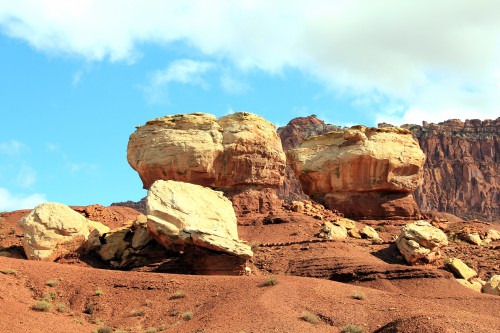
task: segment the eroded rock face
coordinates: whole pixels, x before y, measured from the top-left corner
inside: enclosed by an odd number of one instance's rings
[[[403,255],[408,263],[415,263],[420,262],[429,263],[441,258],[441,248],[449,244],[446,234],[426,221],[416,221],[402,227],[400,236],[396,240],[396,244],[399,250]]]
[[[239,112],[218,119],[212,115],[201,113],[185,114],[163,117],[149,121],[143,126],[137,127],[137,131],[130,136],[127,152],[128,162],[140,175],[144,188],[148,189],[157,180],[176,180],[215,188],[223,191],[233,198],[250,189],[258,191],[272,188],[274,195],[271,199],[277,198],[275,193],[282,181],[285,169],[285,156],[274,125],[261,117],[250,113]]]
[[[36,260],[53,261],[64,255],[77,250],[84,244],[90,234],[88,220],[84,217],[66,205],[59,203],[47,202],[36,207],[19,221],[19,223],[24,233],[23,246],[28,259]]]
[[[427,158],[424,168],[424,181],[416,190],[414,194],[421,210],[434,210],[451,213],[466,218],[478,218],[497,221],[500,217],[500,143],[500,117],[495,120],[468,120],[464,122],[457,120],[449,120],[436,124],[423,122],[423,126],[413,125],[403,125],[412,130]]]
[[[147,228],[152,237],[166,248],[181,252],[188,245],[193,245],[229,254],[246,259],[250,258],[253,254],[249,246],[241,242],[238,238],[236,217],[231,202],[220,192],[198,185],[180,182],[158,180],[150,187],[147,197]]]
[[[420,213],[411,192],[422,182],[422,170],[425,160],[425,156],[408,130],[396,128],[368,128],[361,126],[356,126],[347,130],[328,133],[304,140],[298,147],[288,152],[289,159],[305,193],[331,209],[336,209],[350,217],[359,218],[396,218],[413,217]]]
[[[317,118],[315,114],[310,116],[294,118],[287,125],[277,129],[283,148],[285,152],[296,147],[305,139],[333,131],[337,131],[341,129],[340,127],[325,123],[325,122]],[[301,200],[307,200],[308,198],[303,191],[300,183],[294,173],[291,166],[287,163],[284,180],[278,191],[278,196],[286,201]]]

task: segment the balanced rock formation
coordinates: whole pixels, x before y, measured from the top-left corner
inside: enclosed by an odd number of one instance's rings
[[[215,188],[222,191],[231,198],[238,213],[255,212],[263,212],[281,204],[276,195],[276,190],[281,184],[285,169],[286,158],[277,135],[275,126],[261,117],[250,113],[240,112],[218,118],[210,114],[197,113],[168,116],[148,121],[144,126],[137,127],[137,131],[130,136],[127,152],[128,162],[139,174],[145,189],[149,189],[156,180],[176,180]]]
[[[36,207],[19,221],[19,223],[24,233],[23,246],[28,259],[37,260],[53,261],[71,252],[75,251],[84,245],[90,233],[88,220],[84,217],[69,207],[61,203],[47,202]]]
[[[424,122],[422,126],[414,125],[403,125],[411,130],[418,141],[427,158],[424,168],[424,180],[421,186],[417,187],[414,194],[418,204],[422,210],[434,210],[451,213],[466,218],[478,218],[490,220],[500,220],[500,117],[495,120],[467,120],[463,122],[459,120],[449,120],[437,124]]]
[[[253,256],[250,247],[238,239],[237,224],[236,216],[231,203],[222,193],[202,186],[182,182],[158,180],[150,187],[147,197],[147,228],[152,237],[166,248],[177,251],[183,251],[186,246],[193,245],[247,259]]]
[[[361,218],[402,218],[415,217],[420,213],[412,195],[413,190],[420,185],[422,180],[422,168],[426,158],[409,130],[397,128],[369,128],[361,126],[355,126],[346,130],[328,133],[306,139],[296,148],[289,151],[288,156],[305,193],[318,202],[331,209],[337,209],[348,217]]]
[[[400,235],[396,240],[396,244],[399,250],[403,255],[408,263],[416,263],[420,262],[429,263],[441,258],[441,248],[449,244],[446,234],[426,221],[416,221],[402,227]]]

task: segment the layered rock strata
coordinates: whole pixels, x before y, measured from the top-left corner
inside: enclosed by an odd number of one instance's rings
[[[318,202],[331,209],[336,209],[349,217],[360,218],[405,218],[414,217],[419,214],[419,210],[412,196],[412,191],[422,183],[422,168],[426,158],[409,130],[397,128],[368,128],[361,126],[355,126],[346,130],[328,133],[306,139],[297,147],[288,152],[289,159],[305,193]]]
[[[423,126],[413,125],[403,125],[411,130],[418,141],[427,158],[424,168],[424,181],[414,192],[415,199],[422,210],[434,210],[451,213],[466,218],[478,218],[490,220],[499,220],[500,213],[500,117],[495,120],[467,120],[463,122],[459,120],[449,120],[436,124],[423,122]]]
[[[149,121],[143,126],[137,127],[137,131],[130,136],[127,152],[127,158],[130,165],[139,173],[145,189],[149,189],[155,180],[176,180],[211,187],[222,191],[232,198],[238,213],[249,211],[262,212],[281,204],[276,195],[276,189],[281,185],[285,169],[286,158],[274,125],[261,117],[250,113],[240,112],[217,119],[214,115],[197,113],[168,116]]]

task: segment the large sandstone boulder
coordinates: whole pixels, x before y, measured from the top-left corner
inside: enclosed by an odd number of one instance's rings
[[[474,277],[477,276],[477,272],[465,264],[461,259],[455,258],[451,258],[447,260],[446,259],[446,264],[457,277],[462,279],[469,280]]]
[[[427,262],[427,263],[435,261],[441,257],[441,253],[440,249],[448,244],[448,240],[446,234],[439,229],[433,226],[429,222],[423,221],[416,221],[402,227],[400,236],[396,240],[396,244],[399,250],[403,255],[408,263]]]
[[[286,159],[274,125],[261,117],[250,113],[238,112],[218,119],[212,115],[201,113],[183,114],[163,117],[149,121],[143,126],[139,126],[130,137],[127,152],[128,162],[139,174],[145,188],[149,189],[156,180],[176,180],[215,188],[221,190],[232,199],[236,209],[255,211],[270,209],[266,205],[273,206],[277,204],[276,189],[280,186],[284,175]],[[245,200],[251,198],[247,205]]]
[[[231,202],[220,192],[198,185],[180,182],[158,180],[150,187],[147,197],[147,227],[150,234],[161,244],[171,250],[182,251],[188,245],[194,245],[247,259],[253,256],[251,248],[238,239],[237,220]]]
[[[89,223],[87,219],[66,205],[59,203],[48,202],[39,205],[19,221],[19,223],[24,233],[23,246],[28,259],[37,260],[53,261],[58,258],[64,255],[77,250],[84,244],[89,235]]]
[[[422,170],[425,160],[425,156],[408,130],[397,128],[368,128],[361,126],[356,126],[346,130],[332,132],[306,139],[296,148],[288,152],[291,164],[303,187],[305,193],[331,209],[336,209],[351,217],[362,218],[373,218],[410,217],[415,216],[420,213],[411,193],[422,181]]]

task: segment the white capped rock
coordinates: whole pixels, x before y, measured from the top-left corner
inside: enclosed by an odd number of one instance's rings
[[[19,221],[19,223],[24,233],[23,245],[27,258],[33,260],[38,260],[53,261],[64,255],[77,250],[84,244],[90,234],[89,227],[89,221],[84,217],[69,207],[60,203],[48,202],[43,203],[36,207]]]
[[[397,247],[409,263],[414,263],[418,261],[432,262],[441,257],[440,249],[448,244],[448,240],[446,234],[441,230],[431,225],[429,222],[420,220],[406,225],[402,227],[400,236],[396,240]]]

